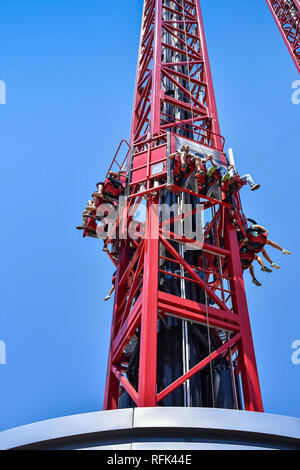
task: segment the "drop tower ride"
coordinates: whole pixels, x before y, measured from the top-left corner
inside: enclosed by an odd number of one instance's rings
[[[220,130],[199,0],[144,0],[130,144],[123,140],[109,169],[120,175],[123,195],[93,213],[91,202],[84,213],[84,236],[104,239],[104,248],[116,269],[115,295],[104,405],[104,411],[63,417],[0,432],[0,449],[84,449],[111,450],[114,454],[123,450],[189,450],[300,449],[300,419],[258,412],[263,410],[241,264],[238,233],[244,234],[247,223],[242,208],[238,185],[230,194],[217,180],[201,186],[195,167],[196,157],[211,155],[218,165],[234,164],[233,153],[224,154],[224,140]],[[300,13],[299,0],[267,0],[295,63],[299,65]],[[177,153],[188,146],[190,155],[183,169]],[[119,211],[112,211],[112,203]]]
[[[199,0],[144,0],[129,150],[126,160],[120,167],[126,168],[127,181],[125,191],[127,202],[117,223],[118,261],[109,250],[110,234],[104,245],[117,267],[117,276],[104,405],[104,410],[123,408],[167,406],[231,408],[261,412],[263,409],[236,231],[237,223],[243,229],[245,222],[238,191],[228,200],[219,188],[212,186],[204,195],[200,190],[193,172],[184,178],[174,172],[174,162],[167,157],[188,145],[192,152],[201,156],[210,154],[221,164],[228,164],[220,129],[201,9]],[[133,240],[124,235],[142,203],[146,208],[145,219],[139,224]],[[201,224],[202,242],[186,236],[187,228],[195,227],[195,221],[199,212],[201,206]],[[184,204],[192,208],[188,215],[182,209]],[[166,207],[176,208],[166,216]]]

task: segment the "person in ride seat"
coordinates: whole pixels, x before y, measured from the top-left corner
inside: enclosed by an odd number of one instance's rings
[[[174,178],[179,178],[181,175],[181,167],[180,152],[176,152],[176,153],[169,156],[170,161],[171,160],[174,160],[173,165],[173,175],[176,177]]]
[[[91,211],[96,212],[99,205],[104,202],[117,202],[119,197],[122,193],[124,189],[123,185],[120,180],[121,173],[116,173],[111,171],[108,176],[104,182],[100,182],[96,184],[98,190],[92,194],[93,200],[93,204],[90,208]]]
[[[232,194],[237,191],[241,189],[241,187],[247,184],[250,186],[252,192],[253,191],[257,190],[260,188],[260,184],[256,184],[250,174],[240,175],[238,173],[233,165],[230,165],[228,169],[229,178],[225,181],[223,186],[222,189],[224,192],[229,192]]]
[[[194,159],[194,155],[190,153],[190,147],[187,145],[183,145],[181,149],[181,151],[177,151],[169,156],[168,159],[173,160],[175,159],[174,164],[173,172],[176,176],[177,175],[181,174],[185,176],[192,171],[193,171],[193,167],[192,160]]]
[[[260,265],[262,271],[270,273],[272,272],[272,270],[266,267],[263,262],[262,258],[255,253],[246,246],[242,246],[240,249],[240,255],[242,267],[243,271],[249,269],[252,278],[252,282],[257,286],[260,287],[262,284],[256,279],[253,265],[253,261],[257,261]]]
[[[240,177],[236,175],[234,175],[221,184],[221,189],[226,195],[225,202],[230,202],[228,203],[234,204],[233,201],[233,195],[239,191],[242,187],[246,185],[246,184],[247,183],[240,179]]]
[[[206,163],[206,169],[209,176],[212,176],[216,171],[218,175],[219,180],[220,179],[221,183],[224,183],[229,180],[230,176],[229,172],[226,166],[218,163],[214,160],[213,154],[209,154],[206,158],[207,162]]]
[[[275,269],[280,269],[280,266],[271,259],[265,250],[265,246],[268,245],[280,251],[285,255],[290,255],[291,253],[290,251],[285,249],[274,242],[268,239],[268,230],[260,225],[258,225],[253,219],[248,219],[252,224],[246,231],[248,237],[243,240],[243,244],[253,251],[255,253],[261,252],[265,259],[270,262],[271,266]]]
[[[113,274],[112,279],[112,286],[108,294],[104,299],[104,301],[108,301],[111,297],[111,296],[115,289],[116,279],[116,270]]]
[[[87,228],[85,230],[84,228],[83,237],[87,237],[98,238],[97,233],[97,225],[96,221],[94,217],[90,217],[89,220],[87,224]]]
[[[108,294],[104,299],[104,301],[108,301],[111,297],[112,293],[114,292],[116,287],[117,272],[116,270],[113,274],[112,279],[112,286]],[[127,290],[129,290],[131,286],[131,284],[134,278],[134,274],[131,270],[128,275],[126,280],[127,286]]]
[[[88,206],[86,207],[82,213],[82,217],[83,221],[81,225],[80,225],[75,228],[79,230],[84,230],[88,228],[88,224],[91,217],[93,217],[92,214],[92,210],[89,208],[92,208],[93,204],[93,201],[91,200],[88,201]]]
[[[196,152],[193,161],[195,165],[195,177],[198,179],[204,176],[206,176],[210,177],[213,173],[215,171],[215,167],[211,167],[209,171],[208,172],[206,166],[207,162],[211,161],[213,157],[214,156],[210,155],[204,157],[200,154]]]
[[[122,184],[120,180],[120,173],[110,172],[109,171],[109,175],[106,179],[105,182],[100,182],[96,185],[98,189],[98,191],[94,193],[93,192],[93,197],[96,197],[103,200],[107,196],[113,199],[118,199],[118,198],[122,193],[124,189]]]
[[[198,188],[199,192],[205,192],[218,181],[225,177],[226,173],[226,168],[218,165],[214,162],[212,153],[206,156],[196,153],[193,161],[195,165],[195,177],[198,183]]]

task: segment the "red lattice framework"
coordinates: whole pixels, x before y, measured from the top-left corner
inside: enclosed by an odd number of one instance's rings
[[[245,410],[263,411],[260,389],[235,226],[232,221],[232,210],[242,227],[242,217],[239,195],[235,197],[235,209],[225,201],[215,199],[176,185],[168,180],[168,169],[167,156],[175,150],[176,136],[180,136],[213,150],[222,151],[224,142],[221,136],[199,0],[145,0],[144,4],[131,134],[131,149],[129,163],[128,205],[124,207],[117,223],[120,238],[118,270],[107,374],[104,409],[117,409],[121,385],[139,407],[158,406],[163,399],[220,356],[230,359],[236,356],[242,384]],[[226,331],[226,337],[212,353],[162,390],[157,391],[157,329],[158,321],[164,321],[168,316],[210,327],[212,331]],[[214,258],[205,269],[205,276],[201,279],[195,272],[194,267],[185,260],[166,236],[164,223],[160,222],[157,206],[160,191],[167,189],[175,194],[190,194],[197,197],[205,212],[209,211],[211,222],[205,233],[205,240],[213,231],[213,243],[204,243],[203,250]],[[172,259],[184,273],[171,275],[193,282],[206,292],[207,297],[214,301],[213,307],[160,291],[158,283],[159,275],[164,273],[161,267],[161,245],[165,250],[165,259]],[[128,361],[126,347],[138,328],[140,333],[138,388],[134,388],[126,376]],[[136,238],[133,242],[134,253],[125,235],[129,224],[122,222],[127,214],[131,222],[143,196],[147,196],[147,211],[146,222],[136,227]],[[161,173],[154,173],[153,166],[161,164]],[[108,251],[111,234],[105,244]],[[154,181],[159,179],[159,186],[154,187]],[[192,242],[182,237],[181,243]],[[143,182],[144,191],[138,190]],[[167,233],[170,238],[175,234]]]
[[[217,137],[220,133],[206,42],[202,40],[204,33],[202,17],[199,2],[178,0],[178,1],[147,0],[144,4],[143,18],[137,69],[136,91],[134,101],[131,137],[131,143],[137,143],[146,138],[149,132],[152,136],[159,135],[163,131],[174,129],[176,123],[184,126],[191,124],[197,125],[199,131],[198,142],[202,136],[211,138],[211,143],[217,146],[221,144]],[[171,90],[167,90],[167,84]]]
[[[293,59],[299,73],[300,73],[300,4],[299,0],[266,0],[282,36]]]

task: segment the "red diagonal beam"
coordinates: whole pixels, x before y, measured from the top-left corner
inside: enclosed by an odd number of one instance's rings
[[[192,191],[185,188],[181,188],[175,185],[173,185],[173,189],[176,191],[178,191],[178,190],[201,198],[218,204],[219,205],[224,207],[231,208],[231,204],[227,203],[226,202],[217,200],[213,198],[209,197],[203,195]]]
[[[138,102],[136,106],[135,111],[137,113],[141,107],[143,100],[145,99],[146,103],[149,98],[149,94],[150,96],[152,82],[150,77],[146,85],[143,90],[140,94]],[[144,106],[145,108],[145,103]]]
[[[112,347],[112,362],[115,363],[119,358],[132,337],[138,326],[140,322],[140,318],[142,302],[141,301],[141,295],[134,305],[128,317],[113,342]]]
[[[163,5],[163,8],[167,11],[173,14],[182,16],[182,17],[184,16],[183,12],[179,12],[178,10],[175,10],[171,8],[166,6],[167,5]],[[189,19],[186,21],[195,21],[196,23],[196,18],[189,14],[186,14],[185,17]]]
[[[112,371],[116,377],[123,386],[128,393],[136,404],[137,404],[138,400],[138,394],[129,382],[123,375],[116,367],[112,366]]]
[[[187,80],[187,78],[193,83],[198,86],[207,86],[207,84],[203,81],[201,81],[192,77],[188,77],[182,73],[178,71],[174,70],[169,67],[166,67],[163,63],[162,68],[163,72],[167,71],[168,72],[173,75],[174,75],[183,80]]]
[[[175,28],[171,28],[170,25],[163,24],[163,28],[178,41],[186,48],[195,56],[198,58],[203,59],[199,51],[194,48],[198,45],[199,47],[199,39],[196,37],[194,37],[191,44],[186,43],[181,37],[182,33],[182,30]],[[185,51],[182,49],[180,49],[181,52]],[[190,34],[190,39],[192,39],[192,37]],[[180,33],[177,32],[179,31]]]
[[[230,253],[229,251],[214,245],[207,244],[197,240],[189,239],[183,236],[174,233],[169,231],[163,230],[162,232],[162,236],[167,239],[171,239],[180,242],[188,244],[193,244],[196,248],[203,249],[203,251],[213,254],[222,256],[227,257]],[[172,219],[170,219],[171,223]],[[166,222],[169,223],[169,221]]]
[[[140,255],[143,245],[142,241],[139,245],[139,246],[135,252],[133,257],[130,262],[130,263],[126,269],[119,283],[121,285],[127,280],[128,276],[133,269],[134,266]]]
[[[184,33],[183,32],[182,29],[177,28],[172,22],[167,21],[163,21],[162,24],[163,28],[167,30],[171,33],[171,30],[180,34]],[[191,39],[196,42],[199,42],[199,38],[198,34],[196,37],[194,34],[188,32],[186,33],[188,38]]]
[[[164,97],[164,101],[176,107],[195,114],[196,115],[198,115],[199,119],[205,119],[209,118],[208,111],[208,109],[203,105],[200,106],[202,107],[197,107],[190,104],[176,99],[166,95]]]
[[[201,56],[195,51],[193,49],[191,50],[181,49],[175,46],[163,42],[162,45],[164,47],[173,51],[173,52],[177,52],[178,54],[183,56],[187,56],[189,58],[187,59],[189,62],[194,59],[195,61],[200,60],[202,60]]]
[[[146,110],[141,118],[141,116],[139,116],[139,123],[137,127],[135,133],[133,142],[137,138],[142,129],[144,125],[147,120],[148,117],[151,110],[151,106],[150,103]]]
[[[190,266],[179,254],[173,247],[173,246],[164,239],[160,237],[161,242],[172,255],[176,259],[177,259],[184,268],[193,279],[199,284],[202,289],[206,291],[208,296],[223,310],[230,314],[231,312],[227,307],[212,290],[194,271]]]
[[[183,10],[183,12],[179,11],[177,9],[176,11],[177,15],[179,13],[182,17],[184,11],[185,16],[187,16],[188,15],[191,19],[196,20],[195,15],[189,11],[187,11],[185,7],[187,3],[187,2],[184,1],[183,4],[176,1],[177,0],[172,0],[172,4],[173,3],[178,6],[181,10]],[[195,4],[191,4],[191,2],[188,6],[195,8]]]
[[[197,373],[205,367],[211,362],[216,359],[234,345],[241,339],[241,334],[236,334],[233,338],[225,343],[216,350],[209,356],[203,360],[195,366],[189,371],[178,379],[157,395],[157,403],[158,403],[180,386],[185,382],[193,377]]]
[[[205,112],[207,112],[207,108],[198,100],[193,96],[191,92],[178,82],[172,76],[167,70],[166,68],[162,68],[163,75],[164,75],[177,87],[188,97],[194,101],[194,105],[201,109]],[[187,77],[186,75],[185,80],[188,81],[189,79],[188,75]]]
[[[126,300],[126,298],[124,298],[124,303],[125,301],[126,303],[121,320],[121,326],[122,326],[126,319],[130,310],[134,296],[136,293],[140,281],[139,278],[141,274],[143,267],[143,251],[142,249],[140,258],[137,267],[134,279],[133,280],[128,294],[127,301]]]

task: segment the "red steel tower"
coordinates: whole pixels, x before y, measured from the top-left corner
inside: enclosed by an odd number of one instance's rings
[[[228,164],[220,129],[200,4],[199,0],[144,0],[129,151],[124,162],[118,164],[118,155],[111,166],[126,169],[125,202],[120,207],[119,217],[108,232],[105,248],[117,268],[115,295],[104,405],[105,410],[133,407],[178,406],[196,406],[240,409],[261,412],[263,408],[244,285],[237,233],[237,226],[243,233],[246,224],[238,190],[228,196],[217,181],[205,191],[201,191],[191,161],[186,163],[184,174],[176,169],[176,156],[173,160],[168,157],[188,145],[193,155],[212,155],[219,164]],[[144,209],[144,217],[136,215]]]
[[[299,0],[267,0],[267,3],[290,53],[299,73],[300,73],[300,4]]]

